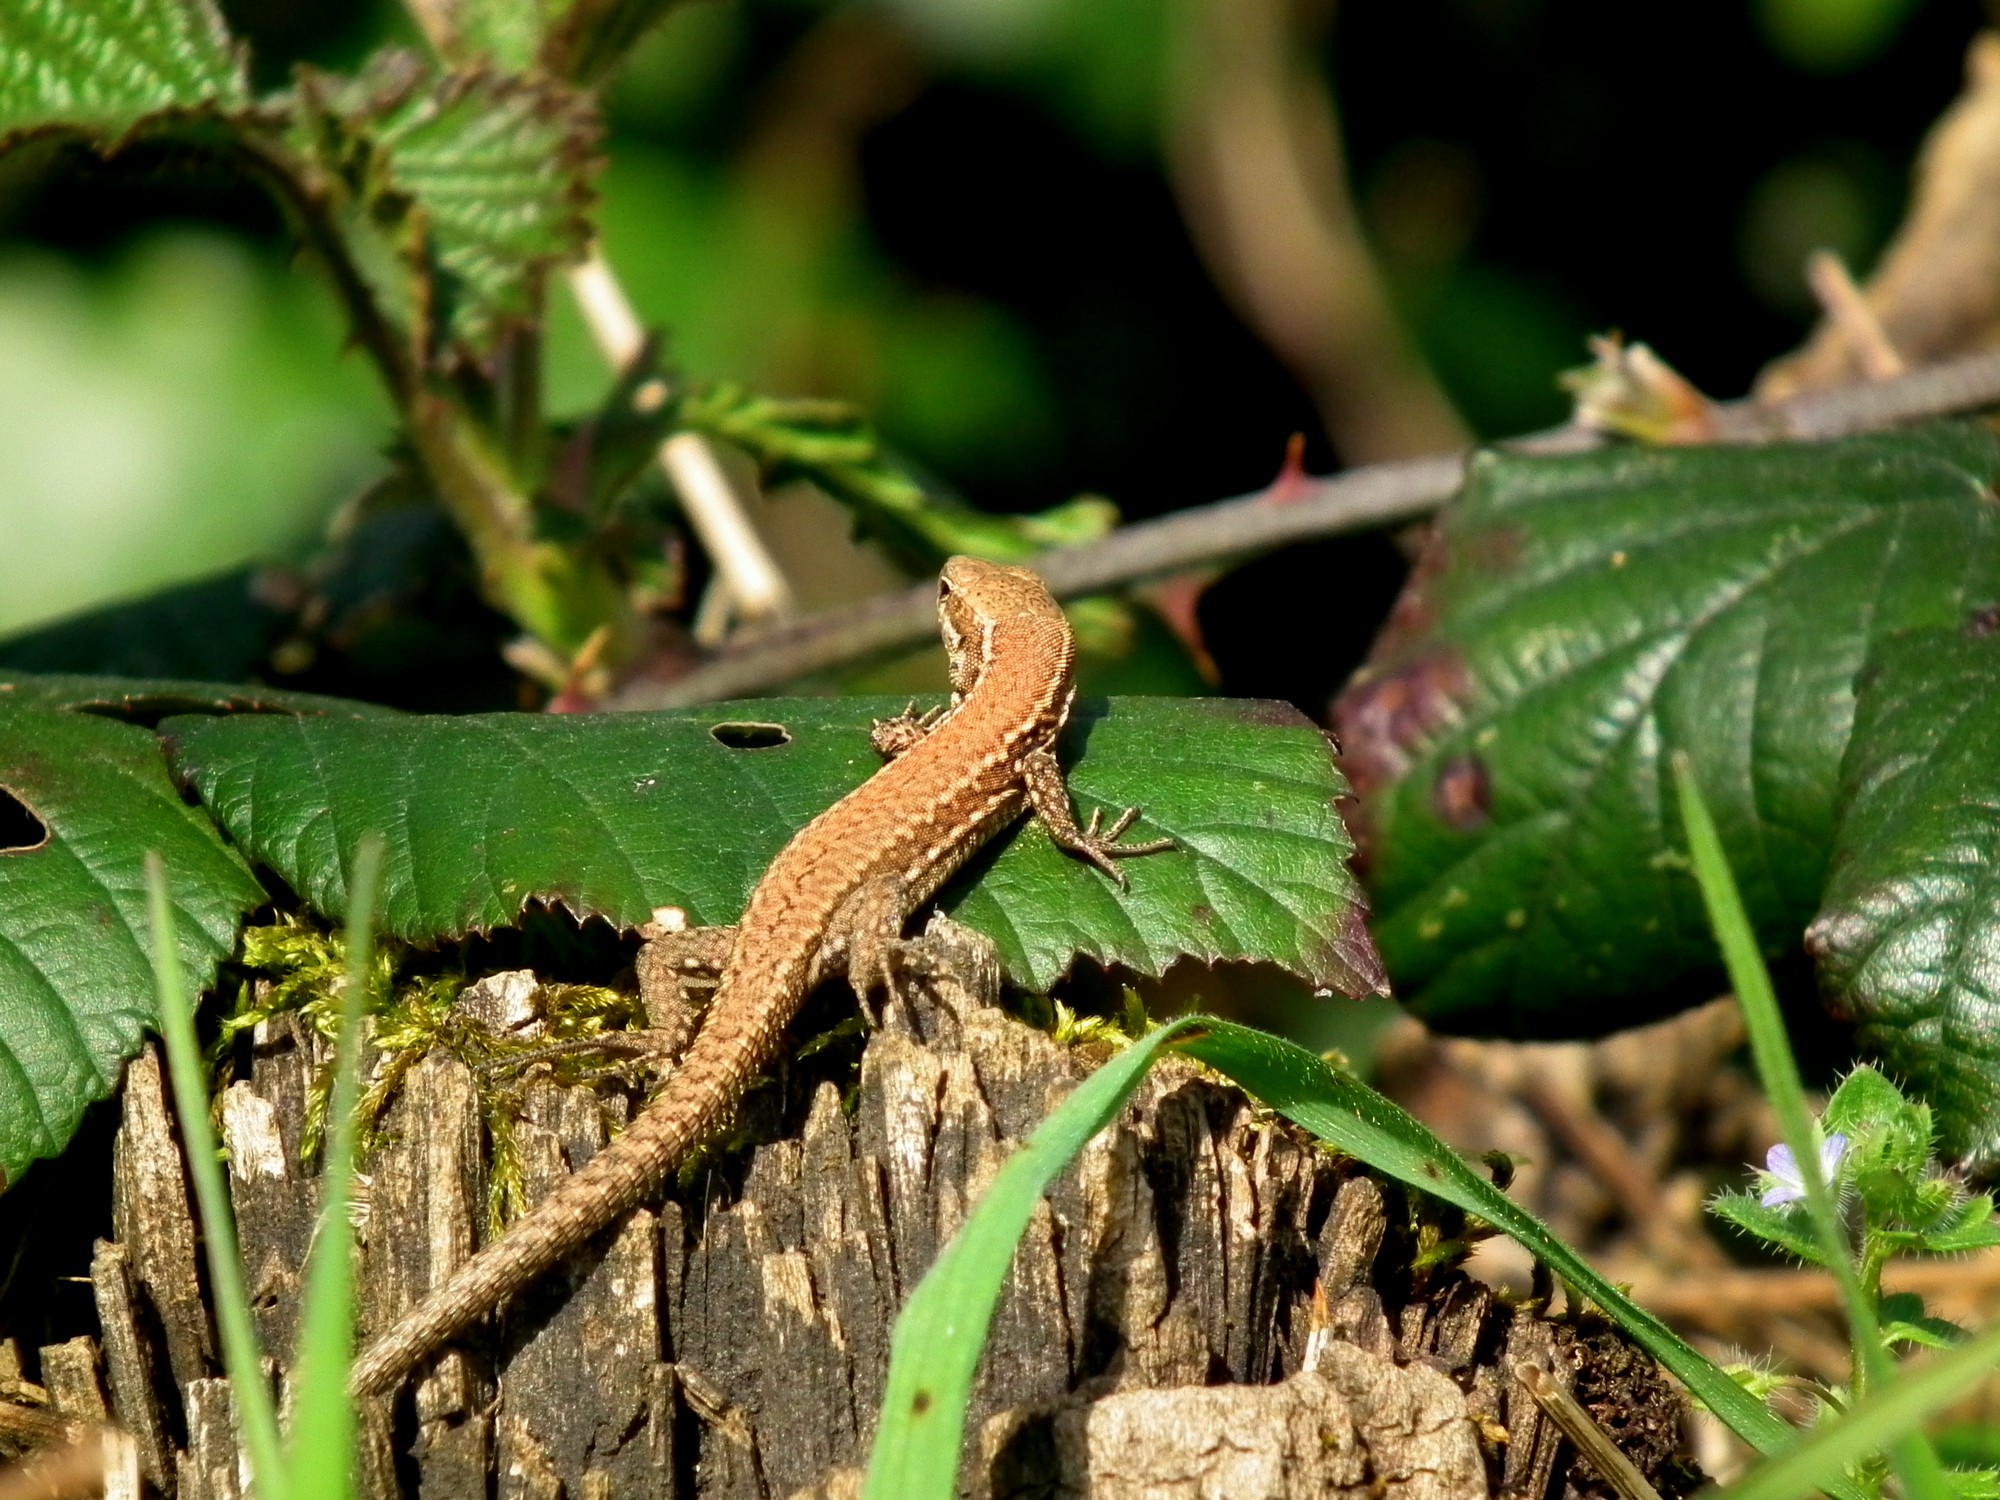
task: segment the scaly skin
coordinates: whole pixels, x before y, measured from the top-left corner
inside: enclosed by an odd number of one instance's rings
[[[933,719],[904,716],[877,725],[875,744],[893,758],[869,781],[813,820],[777,855],[752,894],[702,1027],[665,1087],[626,1131],[436,1289],[361,1354],[349,1381],[356,1396],[386,1391],[446,1341],[532,1283],[657,1190],[682,1161],[717,1130],[770,1059],[806,997],[821,979],[844,968],[864,996],[889,986],[903,925],[977,848],[1032,805],[1056,842],[1125,883],[1113,859],[1169,848],[1171,841],[1120,845],[1131,810],[1105,831],[1077,827],[1054,751],[1074,698],[1074,643],[1067,621],[1039,579],[1027,570],[957,556],[945,563],[938,608],[953,688],[951,706]]]

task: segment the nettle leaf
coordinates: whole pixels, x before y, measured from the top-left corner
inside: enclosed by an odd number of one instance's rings
[[[241,51],[232,41],[216,8],[206,0],[10,0],[0,7],[0,139],[34,130],[71,130],[108,145],[154,116],[192,111],[241,109],[249,100]]]
[[[0,684],[0,1174],[10,1183],[33,1161],[60,1151],[88,1105],[111,1092],[154,1015],[143,861],[148,850],[161,852],[171,877],[182,961],[194,983],[206,985],[232,946],[240,917],[266,895],[243,861],[223,843],[205,815],[184,803],[171,782],[156,738],[144,729],[91,713],[41,705],[72,697],[56,688],[37,699],[12,681]]]
[[[334,206],[348,254],[387,310],[421,343],[432,327],[478,349],[505,323],[533,315],[544,271],[581,254],[588,240],[599,125],[589,97],[545,77],[504,74],[477,65],[439,77],[410,54],[385,53],[352,81],[303,72],[296,95],[291,144],[340,184],[343,201]],[[413,270],[420,280],[415,293],[397,283]]]
[[[598,129],[595,113],[584,95],[548,82],[474,70],[414,93],[372,124],[372,134],[388,158],[388,177],[425,212],[440,301],[453,334],[473,344],[488,338],[501,320],[528,317],[534,310],[535,279],[548,267],[580,256],[587,242]]]
[[[342,915],[355,841],[372,829],[389,837],[380,913],[387,933],[412,942],[436,942],[513,923],[531,901],[634,928],[660,906],[678,906],[698,925],[734,922],[764,866],[800,826],[878,769],[866,735],[873,719],[901,712],[904,700],[764,700],[667,714],[581,717],[514,714],[374,721],[258,718],[168,720],[162,727],[177,771],[240,847],[329,917]],[[996,939],[1009,974],[1028,986],[1047,987],[1081,954],[1155,974],[1180,956],[1277,962],[1318,986],[1369,994],[1382,985],[1357,887],[1344,862],[1352,848],[1332,804],[1345,790],[1322,735],[1289,707],[1222,700],[1124,699],[1079,707],[1065,752],[1080,809],[1143,807],[1134,837],[1174,836],[1179,850],[1126,862],[1131,891],[1122,894],[1031,826],[989,847],[942,897],[943,906]]]
[[[1666,759],[1688,752],[1767,953],[1793,953],[1818,902],[1834,840],[1839,772],[1854,712],[1853,679],[1877,640],[1904,628],[1951,624],[2000,596],[2000,440],[1973,424],[1819,444],[1717,449],[1618,449],[1566,457],[1478,455],[1370,660],[1334,705],[1386,961],[1420,1013],[1438,1025],[1516,1035],[1582,1035],[1639,1023],[1711,993],[1721,978],[1696,887],[1688,876]]]
[[[1988,1162],[2000,1157],[2000,641],[1987,611],[1966,628],[1917,630],[1881,642],[1861,677],[1856,720],[1842,774],[1844,802],[1822,908],[1806,934],[1830,1003],[1856,1020],[1860,1044],[1931,1101],[1945,1155]]]

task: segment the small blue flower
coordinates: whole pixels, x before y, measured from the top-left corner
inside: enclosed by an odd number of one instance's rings
[[[1760,1198],[1761,1206],[1774,1207],[1799,1201],[1805,1197],[1805,1187],[1797,1161],[1789,1146],[1782,1143],[1772,1146],[1767,1154],[1765,1175],[1771,1182]],[[1822,1139],[1819,1154],[1820,1172],[1823,1180],[1832,1184],[1848,1144],[1848,1139],[1843,1133],[1835,1132]]]

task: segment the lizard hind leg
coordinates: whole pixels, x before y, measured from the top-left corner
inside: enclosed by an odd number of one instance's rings
[[[885,874],[863,884],[846,898],[830,924],[814,980],[844,970],[869,1020],[879,1026],[891,1001],[900,1007],[907,1029],[918,1032],[912,981],[942,1010],[957,1020],[960,1003],[997,1004],[1001,976],[997,952],[990,939],[935,912],[921,936],[903,937],[909,909],[908,887],[899,876]]]
[[[673,928],[654,922],[639,929],[647,940],[635,963],[641,998],[648,1020],[648,1047],[668,1062],[678,1058],[690,1040],[734,948],[737,932],[736,926]]]

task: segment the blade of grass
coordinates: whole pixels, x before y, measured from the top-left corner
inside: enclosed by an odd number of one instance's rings
[[[237,1420],[259,1500],[291,1500],[280,1448],[276,1415],[253,1322],[219,1154],[210,1119],[208,1083],[195,1030],[193,1005],[180,963],[177,935],[164,865],[157,853],[148,853],[146,863],[155,978],[161,1031],[166,1049],[175,1106],[204,1233],[218,1333],[235,1400]]]
[[[306,1283],[301,1316],[290,1452],[292,1500],[346,1500],[354,1491],[354,1415],[344,1390],[353,1356],[352,1235],[349,1207],[355,1146],[362,1021],[374,939],[374,915],[383,850],[383,839],[370,833],[359,842],[348,888],[350,899],[346,939],[347,958],[323,1178],[323,1197]]]
[[[1808,1211],[1824,1259],[1844,1297],[1856,1359],[1854,1382],[1857,1394],[1891,1380],[1894,1369],[1881,1340],[1877,1310],[1862,1284],[1836,1203],[1820,1163],[1821,1132],[1810,1112],[1775,992],[1714,823],[1698,787],[1686,752],[1675,752],[1672,765],[1694,873],[1745,1022],[1760,1080],[1798,1169]],[[1951,1493],[1941,1465],[1926,1439],[1917,1433],[1901,1442],[1894,1460],[1908,1492],[1920,1500],[1942,1500]]]
[[[1899,1373],[1898,1377],[1855,1404],[1837,1420],[1826,1423],[1727,1489],[1728,1500],[1796,1500],[1827,1487],[1854,1462],[1894,1442],[1958,1398],[2000,1362],[2000,1325],[1995,1325],[1954,1350]]]
[[[954,1496],[965,1410],[981,1350],[1015,1248],[1047,1186],[1116,1113],[1164,1044],[1187,1029],[1186,1021],[1155,1032],[1123,1051],[1084,1081],[1006,1161],[957,1234],[925,1276],[898,1317],[892,1341],[890,1369],[863,1500],[948,1500]]]
[[[1012,1254],[1042,1192],[1082,1146],[1110,1119],[1164,1047],[1175,1046],[1228,1075],[1245,1089],[1319,1138],[1385,1174],[1454,1204],[1508,1232],[1592,1299],[1747,1441],[1767,1454],[1785,1449],[1797,1435],[1731,1378],[1605,1281],[1579,1256],[1398,1106],[1292,1043],[1212,1018],[1190,1017],[1151,1033],[1078,1086],[1007,1163],[910,1299],[896,1325],[888,1386],[870,1468],[865,1500],[947,1500],[954,1492],[964,1413],[980,1351]],[[1860,1500],[1860,1491],[1842,1477],[1825,1486],[1841,1500]]]

